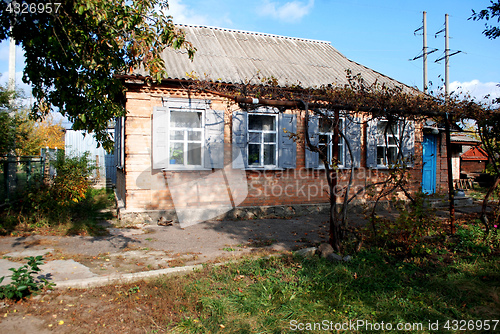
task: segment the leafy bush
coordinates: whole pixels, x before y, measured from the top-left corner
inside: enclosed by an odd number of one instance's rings
[[[29,261],[27,264],[20,267],[18,269],[10,268],[10,270],[14,273],[10,276],[12,281],[9,285],[0,286],[0,300],[5,298],[18,300],[29,296],[40,291],[42,288],[52,288],[55,283],[49,283],[46,279],[42,278],[40,283],[36,281],[34,275],[42,270],[38,266],[43,264],[43,256],[32,257],[32,256],[24,258]],[[2,283],[6,276],[0,277],[0,283]]]
[[[415,197],[415,203],[408,205],[402,201],[393,201],[393,206],[398,212],[396,219],[382,219],[375,217],[371,227],[367,228],[368,239],[375,243],[392,249],[398,253],[405,253],[411,255],[418,255],[432,252],[432,240],[437,240],[442,233],[441,220],[437,219],[432,209],[425,206],[425,201],[426,195],[422,193],[418,193]]]
[[[473,255],[482,255],[489,254],[500,249],[500,236],[498,228],[494,227],[487,235],[484,230],[478,218],[475,222],[466,226],[458,226],[456,234],[457,240],[454,246],[455,250]]]
[[[94,167],[88,157],[88,152],[81,156],[69,157],[65,156],[64,151],[58,151],[56,160],[52,163],[56,170],[56,174],[52,179],[45,182],[39,188],[29,192],[27,196],[30,201],[26,205],[38,212],[43,213],[56,210],[56,212],[65,211],[65,208],[84,199],[90,186],[88,179],[91,175]]]
[[[95,168],[91,163],[89,159],[89,153],[87,152],[80,156],[70,157],[65,156],[64,152],[59,151],[54,166],[57,172],[51,185],[51,191],[58,203],[63,206],[68,205],[72,202],[78,203],[80,201],[85,198],[85,194],[90,186],[88,179]]]
[[[107,194],[100,194],[92,188],[89,179],[95,168],[89,158],[88,154],[72,157],[65,156],[63,151],[59,151],[55,160],[50,162],[57,172],[52,178],[46,178],[41,182],[25,190],[25,192],[16,194],[17,198],[13,199],[0,213],[0,234],[8,234],[16,230],[30,231],[34,228],[47,227],[65,224],[72,224],[96,213],[91,210],[97,211],[109,207],[111,201],[107,200]],[[87,200],[88,195],[92,198]]]

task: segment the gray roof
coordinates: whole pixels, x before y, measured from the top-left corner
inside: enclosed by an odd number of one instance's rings
[[[198,26],[177,25],[186,32],[186,39],[192,43],[197,49],[193,62],[189,61],[186,50],[173,50],[169,48],[163,52],[168,77],[172,79],[192,79],[188,74],[192,74],[201,79],[208,79],[228,83],[237,83],[248,82],[256,84],[261,83],[259,78],[272,76],[277,79],[280,86],[299,84],[303,87],[316,87],[329,84],[342,85],[347,83],[346,70],[350,69],[354,75],[360,73],[368,83],[378,82],[410,88],[408,86],[348,59],[340,53],[328,42],[287,37],[251,32],[247,32],[218,28]],[[135,74],[146,75],[145,71],[139,71]]]
[[[456,134],[450,136],[450,141],[453,143],[481,143],[481,141],[479,139],[465,135]]]

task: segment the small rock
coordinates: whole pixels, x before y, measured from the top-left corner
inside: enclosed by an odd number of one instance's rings
[[[316,247],[309,247],[311,248],[306,248],[298,250],[294,253],[296,254],[303,257],[312,257],[316,253],[317,249]]]
[[[323,243],[318,247],[317,252],[318,253],[320,257],[325,258],[330,254],[332,254],[334,251],[331,245],[326,243]]]
[[[350,262],[352,259],[353,258],[349,255],[345,256],[343,259],[343,261],[348,262]]]
[[[326,258],[331,262],[338,262],[343,260],[343,258],[339,255],[334,253],[330,253]]]

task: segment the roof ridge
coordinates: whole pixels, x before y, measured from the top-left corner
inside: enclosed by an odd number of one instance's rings
[[[203,25],[182,24],[176,23],[175,26],[183,27],[200,28],[204,28],[216,30],[220,30],[224,31],[241,33],[246,34],[265,36],[287,39],[304,41],[325,44],[327,44],[331,46],[331,42],[329,41],[311,39],[295,37],[278,35],[269,33],[258,32],[226,28]]]

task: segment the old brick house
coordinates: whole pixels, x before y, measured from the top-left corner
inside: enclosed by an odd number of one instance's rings
[[[411,89],[401,83],[346,58],[327,42],[205,27],[181,26],[197,50],[193,63],[182,51],[166,50],[164,56],[168,77],[159,84],[146,84],[143,71],[123,78],[127,86],[126,103],[127,116],[117,120],[116,131],[117,183],[116,192],[121,204],[120,216],[141,214],[152,216],[177,214],[187,221],[203,220],[225,213],[252,215],[263,211],[289,215],[305,206],[309,209],[328,202],[324,169],[316,153],[309,152],[302,141],[293,141],[284,129],[293,133],[303,134],[307,125],[312,139],[331,153],[331,131],[323,127],[314,116],[306,126],[304,111],[249,104],[230,103],[228,99],[214,94],[192,92],[188,87],[198,77],[205,77],[225,83],[249,82],[259,84],[259,77],[274,77],[280,86],[300,83],[300,87],[317,87],[321,85],[347,83],[346,70],[361,74],[368,83],[376,82]],[[398,127],[390,138],[384,138],[384,121],[361,122],[367,116],[359,114],[343,119],[346,139],[339,140],[339,157],[340,177],[344,181],[348,174],[346,170],[355,167],[354,187],[362,187],[388,173],[388,167],[394,157],[394,137],[404,137],[404,156],[413,156],[411,191],[417,191],[422,185],[422,125],[413,123],[403,129]],[[349,142],[354,158],[349,155],[346,141]],[[250,210],[230,210],[236,207]]]

